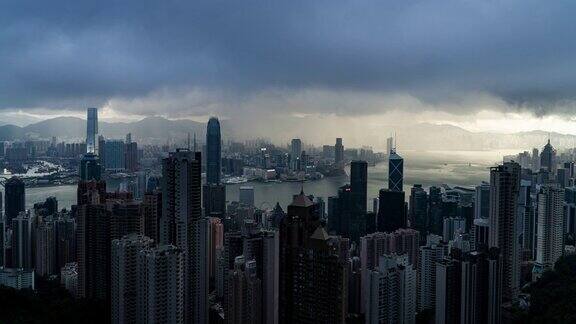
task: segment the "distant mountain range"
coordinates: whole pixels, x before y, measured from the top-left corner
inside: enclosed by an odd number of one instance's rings
[[[423,123],[406,126],[395,130],[398,140],[398,145],[401,149],[424,150],[479,150],[510,149],[527,150],[533,147],[541,148],[546,142],[549,135],[552,140],[552,144],[559,148],[576,147],[576,136],[572,135],[539,131],[522,132],[510,134],[506,134],[482,132],[473,132],[451,125],[440,125]],[[177,120],[171,120],[161,117],[148,117],[136,122],[99,122],[99,133],[108,138],[124,138],[127,133],[131,133],[134,139],[146,143],[165,143],[168,139],[181,141],[186,139],[188,133],[197,135],[199,143],[204,142],[206,124],[185,119]],[[43,138],[48,139],[55,135],[59,140],[74,141],[80,141],[85,138],[86,124],[84,119],[73,117],[59,117],[38,122],[22,127],[11,125],[0,125],[0,140],[9,141],[30,138]],[[224,140],[228,139],[241,140],[249,135],[253,138],[260,137],[268,131],[262,128],[249,129],[230,121],[221,121]],[[374,139],[374,143],[366,142],[366,145],[373,145],[377,150],[385,148],[385,136],[379,134],[391,133],[389,129],[384,128],[376,134],[364,134],[363,138],[356,139],[356,143]],[[288,142],[290,138],[282,138],[290,135],[285,135],[281,138],[275,138],[274,135],[280,136],[272,131],[272,140],[280,144]],[[286,129],[303,126],[287,121]],[[319,136],[318,131],[303,135],[306,142],[306,137]],[[343,136],[346,141],[345,130]]]
[[[179,139],[186,138],[188,133],[198,135],[201,139],[205,134],[205,124],[189,120],[170,120],[160,117],[149,117],[139,121],[126,123],[122,122],[115,123],[103,122],[99,122],[99,134],[103,135],[107,138],[124,138],[127,133],[131,133],[134,139],[146,139],[149,141],[165,141],[170,138],[173,139]],[[74,117],[57,117],[28,125],[23,127],[11,125],[6,125],[0,126],[0,140],[14,140],[28,138],[50,138],[55,135],[59,140],[65,139],[67,140],[82,139],[86,137],[86,120]]]

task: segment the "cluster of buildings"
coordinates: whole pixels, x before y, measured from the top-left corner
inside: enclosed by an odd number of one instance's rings
[[[543,151],[536,171],[511,161],[490,168],[490,181],[473,188],[434,186],[426,189],[416,183],[407,197],[404,188],[404,162],[390,140],[388,187],[380,190],[377,198],[368,197],[368,162],[354,159],[350,164],[350,183],[340,187],[336,195],[326,200],[301,192],[294,195],[285,212],[278,203],[273,209],[262,210],[254,206],[254,187],[242,186],[237,202],[227,199],[222,174],[228,160],[222,157],[220,122],[212,117],[207,124],[205,155],[191,148],[171,150],[161,161],[161,177],[147,177],[145,191],[139,196],[123,191],[109,192],[102,170],[116,159],[115,141],[98,144],[96,109],[89,109],[86,150],[81,162],[76,204],[69,210],[59,210],[56,198],[50,198],[25,210],[25,186],[21,179],[12,178],[5,182],[5,210],[0,227],[0,284],[17,288],[35,288],[36,277],[55,278],[75,297],[103,301],[112,323],[415,323],[418,319],[430,323],[501,323],[511,318],[511,308],[522,304],[522,287],[554,267],[554,263],[565,253],[565,238],[575,234],[576,194],[573,165],[555,161],[555,151],[548,143]],[[307,158],[298,140],[293,140],[288,165],[296,171]],[[334,165],[345,168],[343,141],[338,139],[334,148]],[[123,143],[126,169],[128,164],[131,138]],[[206,171],[206,180],[202,181],[203,163]]]

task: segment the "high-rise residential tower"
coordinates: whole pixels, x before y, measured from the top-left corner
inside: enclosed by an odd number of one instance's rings
[[[86,143],[87,153],[98,154],[97,145],[98,123],[98,112],[97,108],[87,108],[87,130]]]
[[[492,167],[490,173],[490,208],[489,221],[490,225],[489,242],[489,247],[498,247],[502,256],[502,298],[504,302],[515,301],[519,293],[521,262],[520,255],[521,249],[518,237],[518,218],[517,214],[518,204],[518,199],[520,188],[520,177],[521,169],[520,165],[514,162],[507,162],[496,167]]]
[[[299,161],[302,151],[302,143],[300,139],[296,138],[291,140],[291,145],[290,149],[291,149],[290,159],[290,163],[293,170],[297,170],[299,165]]]
[[[178,149],[163,160],[162,169],[162,215],[160,223],[160,243],[174,245],[182,250],[185,256],[185,288],[186,292],[185,305],[185,311],[188,323],[208,323],[208,293],[209,273],[208,250],[208,221],[202,217],[201,196],[201,153],[182,149]]]
[[[534,271],[534,275],[537,277],[547,270],[551,270],[556,262],[563,254],[563,239],[564,235],[563,229],[564,213],[563,209],[564,195],[564,190],[554,185],[544,185],[538,194],[538,214],[537,225],[538,229],[537,233],[537,246],[536,261]]]

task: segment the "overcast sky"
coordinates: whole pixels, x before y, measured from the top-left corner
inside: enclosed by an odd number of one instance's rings
[[[576,105],[576,2],[531,0],[460,0],[266,1],[119,0],[115,1],[61,0],[41,1],[3,0],[0,8],[0,119],[15,118],[14,111],[21,116],[82,115],[87,106],[99,107],[107,118],[136,118],[158,114],[173,118],[205,119],[209,115],[246,121],[266,121],[284,116],[322,118],[327,117],[341,121],[368,118],[391,124],[401,121],[426,121],[450,123],[474,130],[516,131],[537,128],[576,133],[573,117]]]

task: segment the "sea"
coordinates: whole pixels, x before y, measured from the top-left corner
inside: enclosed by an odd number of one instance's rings
[[[404,188],[407,200],[412,185],[421,184],[424,188],[446,184],[452,186],[474,187],[482,182],[489,180],[489,168],[503,161],[503,156],[518,153],[518,150],[462,151],[450,151],[412,151],[398,152],[404,159]],[[303,183],[295,182],[270,183],[254,182],[226,185],[227,201],[238,200],[240,186],[254,186],[255,202],[256,207],[263,209],[273,208],[277,201],[284,209],[291,202],[293,194],[298,194],[302,188],[306,194],[311,194],[325,199],[336,194],[339,187],[349,182],[349,178],[345,176],[327,177],[320,180],[308,181]],[[56,197],[59,203],[59,208],[68,208],[76,202],[76,185],[64,185],[62,186],[26,188],[26,208],[32,208],[34,203],[42,201],[46,198],[52,196]],[[368,168],[368,210],[372,209],[372,198],[377,197],[380,189],[388,187],[387,182],[388,162],[382,162]]]

